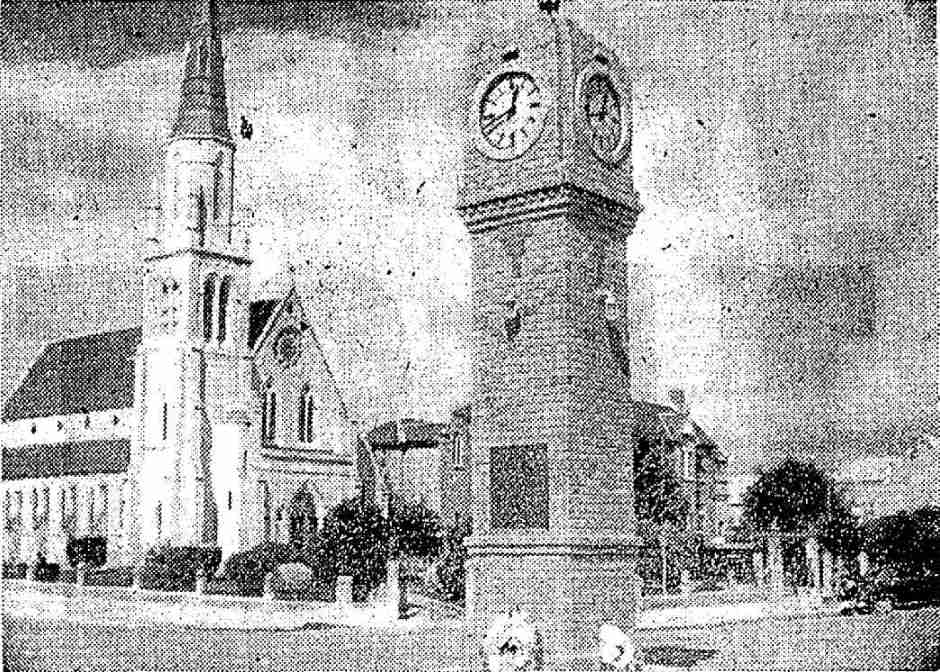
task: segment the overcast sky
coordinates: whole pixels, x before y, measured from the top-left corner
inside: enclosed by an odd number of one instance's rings
[[[665,402],[669,388],[682,387],[702,425],[734,456],[736,472],[760,464],[788,449],[825,458],[894,446],[899,436],[937,425],[938,329],[936,182],[936,58],[934,5],[913,0],[841,2],[623,2],[564,2],[564,12],[617,51],[634,79],[634,167],[643,210],[631,239],[632,288],[629,310],[634,397]],[[468,238],[454,210],[463,112],[455,103],[461,54],[494,28],[509,27],[537,1],[449,2],[401,3],[220,3],[232,130],[241,114],[251,119],[256,134],[237,146],[236,202],[251,239],[255,296],[277,296],[295,281],[352,407],[367,423],[403,414],[439,419],[469,398]],[[2,21],[2,392],[7,397],[45,341],[140,323],[140,244],[145,206],[159,187],[167,128],[178,95],[182,48],[191,15],[182,3],[2,3]]]

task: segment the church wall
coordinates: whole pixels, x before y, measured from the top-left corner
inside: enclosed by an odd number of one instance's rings
[[[33,562],[40,551],[51,562],[65,562],[65,545],[70,532],[75,536],[100,534],[108,537],[109,562],[120,562],[124,554],[126,526],[129,522],[126,509],[121,511],[121,501],[126,499],[127,473],[17,479],[2,481],[4,508],[4,561]],[[5,449],[23,446],[68,443],[93,440],[130,438],[134,431],[136,417],[133,407],[76,414],[17,420],[0,425],[1,443]],[[101,507],[106,505],[109,511],[104,515]],[[93,507],[93,515],[89,517],[89,507]],[[63,520],[63,496],[65,516]]]
[[[2,423],[0,427],[0,442],[5,447],[95,439],[128,438],[133,434],[136,418],[133,407],[92,412],[88,414],[76,414],[25,419]]]
[[[105,536],[107,540],[108,565],[121,565],[128,561],[128,530],[132,522],[129,515],[128,500],[130,494],[127,474],[102,474],[85,476],[72,476],[2,481],[2,492],[4,511],[4,562],[34,562],[39,552],[50,562],[66,564],[65,549],[69,536]]]

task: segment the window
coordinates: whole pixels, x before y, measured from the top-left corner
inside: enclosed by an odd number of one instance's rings
[[[219,219],[221,213],[220,210],[221,200],[222,178],[221,166],[219,165],[221,161],[221,154],[217,159],[217,163],[214,170],[213,189],[213,219],[215,220]]]
[[[211,340],[212,336],[213,318],[213,308],[215,297],[216,275],[210,274],[206,279],[204,283],[203,298],[203,336],[206,341]]]
[[[227,508],[230,512],[232,510],[233,502],[233,497],[232,492],[230,489],[227,493]]]
[[[39,513],[39,494],[37,489],[33,488],[31,492],[31,496],[30,500],[31,504],[31,514],[34,525],[38,523]]]
[[[263,540],[266,542],[270,540],[271,518],[271,509],[270,492],[267,481],[259,481],[259,488],[262,502],[263,518]]]
[[[274,442],[276,434],[277,402],[276,393],[273,390],[269,392],[269,400],[268,407],[269,405],[268,420],[268,439]]]
[[[99,487],[99,498],[100,510],[98,511],[98,515],[101,520],[102,529],[101,530],[102,534],[107,535],[108,524],[109,520],[109,503],[108,488],[107,484],[103,483]]]
[[[264,394],[262,402],[262,418],[261,425],[262,443],[272,442],[275,438],[276,434],[276,423],[277,403],[276,394],[270,387],[271,383],[268,383],[268,387]]]
[[[308,390],[307,386],[304,386],[299,399],[298,426],[298,440],[302,442],[306,440],[306,409]]]
[[[161,540],[162,536],[162,502],[158,502],[155,507],[154,516],[156,535],[157,541]]]
[[[219,289],[218,327],[217,339],[220,344],[226,339],[227,305],[229,300],[230,286],[230,280],[227,276],[222,282]]]
[[[463,438],[462,434],[459,432],[454,435],[452,445],[452,463],[455,468],[462,468],[464,465],[464,457],[463,453],[464,451]]]
[[[687,479],[693,479],[694,475],[694,464],[693,466],[694,458],[693,449],[690,447],[685,447],[682,452],[683,464],[683,476]]]
[[[313,397],[308,395],[307,402],[307,412],[305,432],[306,432],[306,440],[308,443],[313,441],[313,423],[315,407]]]

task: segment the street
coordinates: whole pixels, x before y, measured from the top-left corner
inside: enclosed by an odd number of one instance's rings
[[[282,631],[243,631],[165,626],[120,627],[3,617],[4,669],[14,671],[132,670],[216,670],[237,671],[358,670],[443,670],[456,668],[462,657],[463,633],[459,627],[443,625],[417,631],[401,632],[341,628]],[[898,611],[884,616],[775,618],[696,628],[641,630],[637,636],[648,663],[698,669],[938,669],[940,637],[940,609]]]

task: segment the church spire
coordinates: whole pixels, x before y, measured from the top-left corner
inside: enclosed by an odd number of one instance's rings
[[[215,138],[231,142],[231,136],[228,125],[228,116],[223,69],[224,64],[218,28],[218,10],[216,0],[201,0],[190,34],[186,50],[181,96],[178,110],[171,134],[171,139],[188,137]]]

